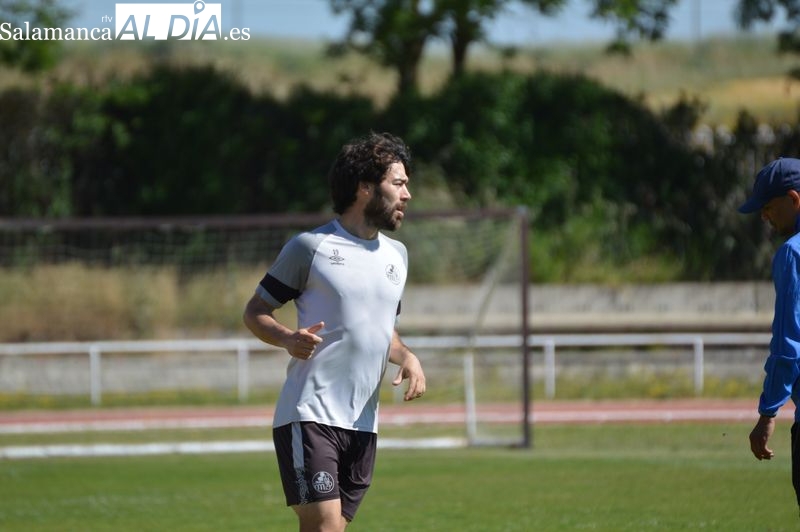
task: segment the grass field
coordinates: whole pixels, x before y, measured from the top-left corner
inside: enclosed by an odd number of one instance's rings
[[[374,484],[349,531],[553,531],[576,530],[612,531],[687,530],[754,531],[797,530],[800,523],[791,488],[788,449],[788,423],[780,422],[774,439],[775,460],[760,463],[750,455],[746,439],[750,423],[652,424],[545,425],[534,427],[533,450],[486,448],[446,450],[380,450]],[[285,507],[272,453],[210,455],[175,455],[105,458],[7,460],[0,462],[0,530],[7,531],[295,531],[295,515]],[[50,436],[50,443],[57,443],[62,436]],[[163,437],[177,437],[173,431]]]

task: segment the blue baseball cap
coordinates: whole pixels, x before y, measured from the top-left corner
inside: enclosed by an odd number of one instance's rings
[[[800,190],[800,159],[790,158],[780,158],[773,161],[761,169],[756,176],[751,196],[737,209],[742,213],[751,213],[760,211],[771,199],[785,195],[790,190]]]

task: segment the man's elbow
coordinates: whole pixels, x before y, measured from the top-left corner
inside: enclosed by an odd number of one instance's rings
[[[257,308],[257,303],[252,297],[246,305],[243,312],[242,317],[244,323],[247,328],[252,332],[254,331],[255,324],[257,320],[257,316],[260,312]]]
[[[250,322],[251,318],[248,311],[247,307],[246,307],[242,315],[242,320],[245,326],[250,330],[252,330],[251,324]]]

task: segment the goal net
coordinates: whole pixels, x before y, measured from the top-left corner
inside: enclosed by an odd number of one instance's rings
[[[458,414],[440,419],[439,424],[454,419],[471,445],[527,445],[527,410],[524,403],[528,395],[523,354],[523,288],[526,282],[523,240],[526,236],[527,217],[523,211],[499,210],[494,211],[431,213],[410,218],[397,235],[408,246],[411,273],[404,297],[399,328],[404,337],[419,344],[411,346],[422,360],[428,377],[430,390],[426,397],[437,404],[450,404]]]
[[[140,218],[49,221],[0,219],[0,315],[0,342],[183,339],[249,337],[241,322],[242,308],[271,262],[291,235],[329,221],[330,214],[193,218]],[[524,436],[522,316],[524,213],[512,209],[483,211],[410,212],[400,230],[391,236],[407,244],[410,266],[399,322],[400,334],[424,363],[429,387],[425,400],[404,406],[405,417],[389,424],[428,424],[428,432],[463,436],[472,444],[520,443]],[[167,369],[163,358],[140,356],[121,365],[131,376],[132,364],[152,366],[136,369],[138,380],[113,375],[114,364],[104,365],[104,389],[109,392],[137,393],[177,386],[187,388],[230,387],[230,371],[213,370],[215,362],[205,354],[203,368],[188,355],[181,361],[170,355],[168,368],[184,364],[186,371]],[[248,383],[252,398],[272,398],[283,377],[274,371],[259,371],[255,363]],[[382,393],[384,406],[402,401],[402,394],[388,382],[395,376],[390,366]],[[278,316],[291,324],[295,320],[291,304]],[[63,384],[70,368],[55,370]],[[59,312],[53,313],[53,301],[58,302]],[[85,382],[85,376],[75,376],[76,382]]]

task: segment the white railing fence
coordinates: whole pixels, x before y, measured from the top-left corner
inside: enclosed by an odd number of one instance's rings
[[[255,339],[217,339],[211,340],[108,341],[78,342],[19,343],[0,344],[0,356],[66,355],[87,354],[89,361],[88,386],[92,404],[101,405],[103,390],[101,372],[103,355],[123,353],[205,352],[231,353],[237,356],[237,384],[238,398],[242,403],[249,398],[250,356],[253,351],[282,351]],[[544,394],[549,399],[556,397],[557,349],[563,348],[666,347],[691,347],[694,390],[697,395],[702,394],[704,388],[706,347],[757,347],[766,349],[770,340],[770,334],[753,333],[636,333],[632,334],[597,334],[529,335],[527,341],[530,348],[540,350],[543,354]],[[474,395],[474,387],[469,366],[475,351],[498,349],[511,350],[522,347],[521,337],[517,335],[489,335],[472,337],[466,336],[412,336],[404,338],[404,342],[413,350],[420,352],[451,351],[464,351],[465,385],[467,396]]]

